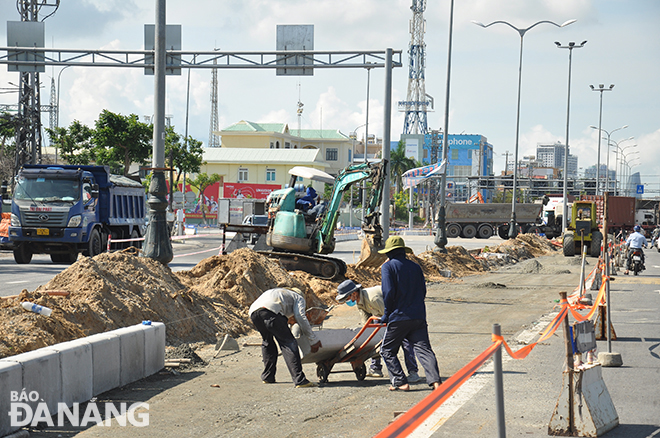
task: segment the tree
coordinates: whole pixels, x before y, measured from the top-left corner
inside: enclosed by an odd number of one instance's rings
[[[127,177],[131,163],[145,165],[152,151],[151,141],[153,129],[151,125],[140,122],[138,116],[134,114],[127,116],[113,113],[104,109],[96,122],[96,128],[92,136],[95,146],[96,160],[98,164],[106,164],[110,165],[117,164],[123,167],[123,174]]]
[[[95,154],[94,147],[91,141],[93,133],[92,129],[74,119],[69,128],[58,127],[51,129],[46,129],[52,145],[58,149],[58,156],[70,164],[77,165],[88,165],[95,161]]]
[[[222,176],[216,173],[209,175],[205,173],[198,173],[195,178],[191,179],[189,182],[189,184],[197,188],[199,191],[200,202],[204,203],[204,191],[210,186],[222,180]],[[205,208],[201,208],[203,221],[205,225],[206,223]]]
[[[403,141],[399,141],[396,149],[391,152],[389,165],[392,178],[396,182],[397,193],[401,192],[402,188],[402,174],[415,167],[416,163],[414,159],[406,156],[405,153],[405,146]]]
[[[16,125],[17,121],[16,117],[8,113],[2,113],[0,116],[0,182],[5,181],[9,181],[13,174],[16,148],[15,145]]]
[[[177,187],[182,173],[198,173],[203,162],[203,151],[202,142],[188,136],[187,140],[175,132],[173,127],[167,127],[165,141],[165,157],[167,162],[177,171],[177,175],[174,186]]]

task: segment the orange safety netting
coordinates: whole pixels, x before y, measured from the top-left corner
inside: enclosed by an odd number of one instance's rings
[[[581,296],[577,296],[578,288],[570,296],[575,299],[575,304],[571,304],[568,299],[562,299],[560,303],[561,309],[548,326],[542,331],[538,340],[515,351],[511,349],[502,336],[492,335],[493,344],[478,356],[448,379],[438,388],[376,435],[375,438],[403,437],[409,436],[418,427],[453,394],[465,382],[503,345],[510,357],[518,360],[526,358],[536,345],[550,338],[556,331],[569,313],[578,321],[583,321],[593,318],[600,304],[605,302],[606,287],[610,278],[603,274],[599,292],[593,304],[589,306],[584,305],[579,302]],[[601,259],[589,275],[589,279],[595,276],[597,272],[602,272],[603,264]],[[579,314],[577,310],[588,310],[586,315]]]

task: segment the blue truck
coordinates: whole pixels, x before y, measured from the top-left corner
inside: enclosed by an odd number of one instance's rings
[[[9,239],[12,244],[14,258],[17,264],[29,264],[34,254],[49,254],[54,263],[75,263],[79,253],[92,257],[106,250],[108,237],[115,239],[138,238],[144,235],[146,224],[146,196],[143,184],[123,176],[111,175],[108,166],[74,165],[26,165],[18,172],[12,201],[9,231]]]

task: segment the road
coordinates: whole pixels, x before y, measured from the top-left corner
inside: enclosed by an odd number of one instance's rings
[[[15,263],[11,251],[0,251],[0,284],[4,285],[0,292],[0,296],[9,296],[18,294],[24,289],[31,291],[35,290],[38,286],[45,284],[53,277],[68,267],[68,265],[53,263],[48,255],[34,255],[31,263],[27,265],[19,265]],[[169,265],[173,271],[188,270],[205,258],[218,253],[222,240],[221,234],[200,234],[198,238],[173,242],[174,259]],[[358,261],[360,255],[361,241],[357,240],[337,242],[335,253],[331,255],[341,259],[348,263],[354,263]],[[448,246],[462,245],[467,249],[480,248],[486,245],[495,246],[504,241],[497,236],[487,240],[477,239],[449,239]],[[416,254],[434,248],[434,236],[404,236],[407,245],[411,247]],[[228,233],[227,245],[230,239],[232,233]]]

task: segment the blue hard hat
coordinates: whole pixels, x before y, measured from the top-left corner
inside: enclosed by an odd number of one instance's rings
[[[641,229],[642,228],[638,225],[635,225],[634,227],[634,231],[639,232]]]

